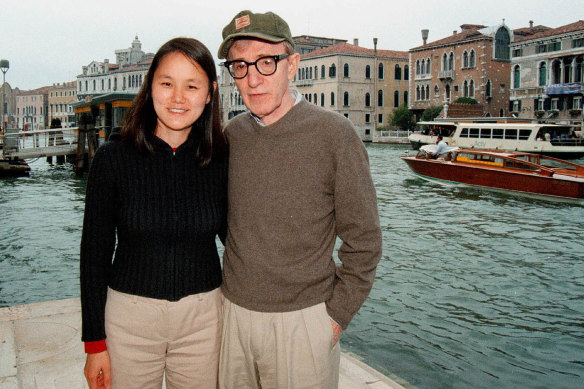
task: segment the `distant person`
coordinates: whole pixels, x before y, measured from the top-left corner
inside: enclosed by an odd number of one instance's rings
[[[448,147],[447,143],[443,140],[443,136],[439,135],[436,142],[437,146],[437,147],[434,153],[432,153],[433,158],[436,158],[443,157],[447,154]]]
[[[176,38],[164,44],[155,55],[142,87],[124,118],[121,141],[107,143],[98,150],[93,160],[88,178],[80,262],[82,318],[82,337],[87,355],[84,373],[91,388],[161,388],[164,375],[167,388],[216,388],[222,321],[221,267],[215,241],[217,234],[224,240],[226,225],[227,156],[220,122],[215,63],[208,49],[196,39]]]
[[[290,84],[298,69],[300,55],[294,52],[294,43],[287,23],[276,14],[241,11],[223,30],[223,40],[218,53],[232,77],[250,113],[237,116],[227,126],[225,131],[230,145],[228,228],[223,265],[225,305],[225,320],[222,340],[219,382],[221,389],[246,388],[338,388],[340,350],[339,338],[370,292],[381,253],[381,236],[375,190],[371,177],[366,149],[349,120],[340,115],[308,103]],[[340,266],[332,258],[337,235],[342,241],[338,254]]]

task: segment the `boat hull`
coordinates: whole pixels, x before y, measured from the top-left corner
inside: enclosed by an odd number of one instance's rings
[[[29,165],[25,161],[21,160],[16,160],[0,159],[0,177],[13,177],[24,176],[28,175],[31,169]]]
[[[416,175],[429,180],[445,184],[462,184],[498,190],[511,191],[537,195],[553,199],[584,200],[584,179],[562,179],[506,170],[501,170],[480,166],[469,166],[440,160],[422,159],[404,156],[402,158]]]

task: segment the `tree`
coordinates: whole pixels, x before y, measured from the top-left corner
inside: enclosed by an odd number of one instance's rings
[[[409,109],[405,103],[394,109],[390,115],[389,122],[392,126],[396,126],[402,129],[407,130],[415,128],[415,121],[413,112]]]
[[[422,121],[431,121],[435,119],[441,112],[443,108],[442,106],[431,106],[433,107],[429,107],[424,110],[422,115],[421,118]]]

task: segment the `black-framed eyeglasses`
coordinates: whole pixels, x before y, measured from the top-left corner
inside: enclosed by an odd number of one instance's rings
[[[265,76],[269,76],[273,74],[277,71],[277,63],[281,60],[289,56],[291,54],[286,53],[279,55],[266,56],[259,58],[253,62],[248,62],[241,60],[227,61],[222,63],[228,70],[231,76],[235,79],[244,79],[247,75],[249,66],[254,65],[259,73]]]

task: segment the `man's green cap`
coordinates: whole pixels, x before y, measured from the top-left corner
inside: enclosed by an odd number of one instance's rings
[[[227,58],[229,50],[235,40],[246,37],[259,39],[275,43],[286,41],[294,47],[294,44],[288,24],[279,16],[271,12],[261,13],[254,13],[248,10],[245,10],[238,13],[222,31],[223,42],[221,44],[218,51],[218,58],[223,59]]]

